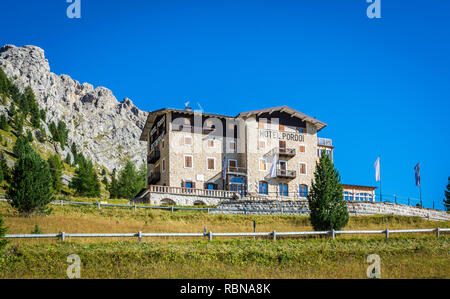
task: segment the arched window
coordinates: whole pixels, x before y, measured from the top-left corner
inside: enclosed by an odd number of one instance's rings
[[[306,185],[299,185],[299,196],[302,197],[306,198],[308,194],[308,186]]]
[[[259,194],[263,194],[267,195],[268,193],[268,183],[264,181],[260,181],[259,184]]]
[[[288,185],[283,183],[280,183],[279,186],[279,192],[280,196],[288,196]]]

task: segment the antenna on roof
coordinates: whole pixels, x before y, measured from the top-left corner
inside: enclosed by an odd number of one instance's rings
[[[185,104],[185,110],[188,111],[192,111],[192,108],[189,107],[190,101],[187,101]]]

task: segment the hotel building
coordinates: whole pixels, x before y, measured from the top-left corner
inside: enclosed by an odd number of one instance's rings
[[[150,113],[139,140],[148,142],[148,186],[159,186],[180,187],[186,192],[199,189],[208,190],[226,190],[234,192],[242,197],[255,197],[280,200],[287,199],[305,200],[312,182],[316,165],[321,154],[325,153],[334,159],[334,147],[331,139],[317,137],[319,133],[327,124],[286,106],[243,112],[234,117],[193,111],[189,108],[182,110],[165,108]],[[374,187],[351,185],[344,185],[344,199],[371,201],[375,201]]]

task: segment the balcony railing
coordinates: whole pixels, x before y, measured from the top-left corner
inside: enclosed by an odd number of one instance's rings
[[[287,178],[292,179],[296,177],[296,171],[291,170],[277,169],[277,177],[282,178]]]
[[[158,183],[161,179],[161,174],[160,172],[156,172],[149,176],[148,180],[148,184],[151,185]]]
[[[147,158],[148,164],[154,164],[159,160],[161,155],[160,150],[157,150],[157,149],[153,151],[148,155],[148,160]]]
[[[333,146],[332,139],[326,138],[318,138],[318,145],[327,146]]]
[[[149,185],[149,192],[174,194],[189,195],[204,196],[211,197],[228,198],[232,198],[236,192],[231,191],[219,190],[198,189],[178,187],[161,186],[155,185]]]
[[[293,148],[277,148],[279,156],[281,156],[294,157],[296,154],[296,150]]]
[[[195,130],[199,130],[198,132],[200,132],[205,135],[207,135],[215,131],[217,129],[209,127],[195,129],[195,127],[191,125],[183,125],[175,126],[175,124],[172,128],[172,131],[177,132],[181,132],[194,133],[198,131]]]
[[[245,174],[247,173],[247,168],[242,167],[238,167],[228,166],[227,169],[227,173]]]

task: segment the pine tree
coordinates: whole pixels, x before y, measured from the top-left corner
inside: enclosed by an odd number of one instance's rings
[[[9,130],[8,129],[8,123],[6,115],[2,114],[0,117],[0,129],[4,130],[5,131]]]
[[[17,139],[15,144],[13,148],[13,153],[17,156],[15,157],[20,157],[26,152],[31,150],[31,146],[29,145],[28,138],[24,136],[19,136]]]
[[[113,169],[113,171],[111,175],[111,183],[108,190],[110,194],[110,198],[112,199],[119,198],[118,187],[117,176],[116,169]]]
[[[340,176],[329,156],[323,151],[321,158],[317,164],[311,189],[308,195],[308,199],[310,212],[310,220],[312,225],[315,230],[339,230],[347,225],[349,217],[346,203],[343,198],[343,191]]]
[[[7,229],[4,225],[4,222],[3,217],[4,216],[0,215],[0,252],[1,252],[8,242],[4,237],[6,235]],[[0,69],[1,71],[1,67]]]
[[[4,151],[0,152],[0,167],[2,172],[3,178],[6,182],[8,182],[10,181],[11,173],[10,169],[7,164],[7,162],[4,156],[3,152]]]
[[[55,193],[60,193],[62,188],[61,175],[62,177],[62,162],[58,154],[53,154],[55,155],[51,155],[48,159],[48,163],[50,168],[50,172],[52,177],[52,183],[53,189]]]
[[[7,77],[2,68],[0,68],[0,93],[4,95],[9,95],[9,87],[8,83],[9,81]]]
[[[137,172],[134,164],[130,161],[128,161],[123,169],[119,172],[118,189],[118,196],[121,198],[133,198],[141,189],[142,183],[140,182],[140,178],[138,172]]]
[[[146,163],[142,163],[140,167],[138,173],[138,187],[137,185],[138,192],[147,186],[147,167]]]
[[[74,188],[78,195],[90,197],[100,197],[100,184],[96,173],[95,172],[92,162],[88,160],[83,160],[78,166],[75,172],[75,175],[70,184],[70,188]]]
[[[12,174],[11,183],[8,190],[8,196],[10,199],[10,204],[21,213],[30,216],[36,212],[43,213],[47,213],[51,211],[46,206],[53,200],[52,185],[52,180],[48,163],[45,161],[28,145],[22,153],[15,165]]]
[[[447,191],[446,189],[445,192],[445,199],[443,200],[445,209],[447,210],[445,211],[450,211],[450,177],[448,177]]]

